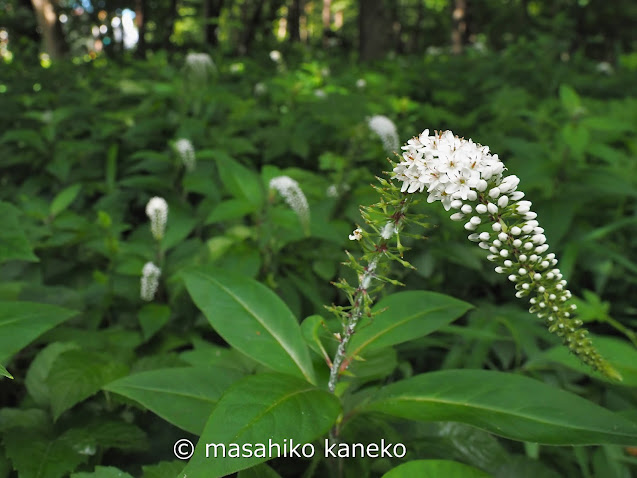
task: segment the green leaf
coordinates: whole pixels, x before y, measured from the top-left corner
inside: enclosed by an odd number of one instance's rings
[[[506,373],[480,370],[450,370],[419,375],[390,385],[381,390],[372,401],[362,406],[361,411],[374,411],[408,419],[424,421],[452,421],[466,423],[510,439],[556,445],[587,445],[603,443],[632,445],[637,439],[637,424],[630,422],[603,408],[576,395],[529,378]]]
[[[47,437],[37,431],[27,430],[21,430],[17,432],[5,434],[3,442],[8,457],[17,471],[20,478],[60,478],[65,477],[80,464],[86,461],[88,457],[78,452],[74,447],[73,439],[64,435],[56,437]]]
[[[0,264],[10,260],[20,260],[34,262],[39,262],[38,257],[34,255],[33,250],[28,239],[21,226],[20,220],[21,211],[10,203],[0,201],[0,217],[2,217],[2,222],[3,226],[0,230]]]
[[[348,351],[348,356],[362,355],[363,350],[370,351],[413,340],[427,335],[450,323],[461,316],[472,307],[470,304],[443,294],[423,291],[407,291],[393,294],[382,299],[373,309],[376,312],[387,309],[372,318],[370,323],[360,327],[352,338]]]
[[[55,421],[64,412],[78,403],[96,393],[106,384],[126,374],[128,369],[124,364],[115,361],[108,355],[92,351],[77,349],[79,350],[70,350],[60,354],[53,364],[47,379],[47,383],[50,393],[53,416]]]
[[[220,154],[215,157],[221,179],[228,192],[236,198],[246,200],[257,208],[263,204],[264,198],[264,191],[259,176],[253,171],[247,168],[226,154]]]
[[[384,474],[381,478],[411,478],[415,477],[422,478],[487,478],[492,477],[488,473],[464,464],[458,462],[446,460],[414,460],[402,464],[390,471]]]
[[[303,380],[288,375],[272,374],[259,374],[247,377],[228,390],[212,413],[191,459],[188,465],[179,476],[193,478],[211,478],[224,476],[269,460],[270,443],[280,445],[279,451],[283,456],[283,445],[291,445],[301,444],[299,448],[324,435],[333,425],[340,412],[340,403],[334,395],[314,387]],[[232,457],[231,450],[236,449],[232,444],[236,444],[240,447],[246,444],[252,444],[253,456]],[[278,456],[277,448],[273,446],[272,457]],[[222,456],[223,447],[209,444],[225,445],[226,455]],[[316,447],[316,453],[320,453],[320,447]],[[209,459],[205,457],[208,448]]]
[[[56,216],[60,213],[67,209],[70,205],[76,198],[80,191],[82,187],[80,183],[73,185],[66,188],[56,195],[52,202],[50,206],[50,212],[51,216]]]
[[[581,100],[579,96],[575,90],[570,86],[566,84],[562,84],[559,88],[559,96],[562,104],[568,113],[572,115],[576,113],[581,107]]]
[[[230,199],[220,203],[214,208],[205,221],[205,224],[210,224],[240,218],[257,210],[254,204],[244,199]]]
[[[117,468],[109,466],[107,467],[97,466],[93,472],[83,472],[75,473],[71,474],[70,478],[133,478],[133,476]]]
[[[45,332],[75,315],[75,311],[51,305],[27,302],[0,302],[0,363],[4,363],[16,353]]]
[[[240,372],[229,368],[200,366],[160,369],[130,375],[105,385],[104,389],[127,397],[139,403],[167,421],[186,431],[199,435],[203,429],[205,423],[220,397],[228,387],[244,375]]]
[[[13,377],[7,370],[4,366],[0,365],[0,376],[2,376],[6,377],[10,379],[13,379]]]
[[[29,394],[37,404],[43,407],[48,407],[50,404],[50,392],[46,381],[54,361],[58,358],[59,355],[69,350],[80,348],[77,344],[70,342],[60,343],[62,342],[55,342],[42,349],[31,363],[27,372],[25,379],[25,385]]]
[[[194,301],[214,328],[229,344],[248,356],[276,371],[299,376],[312,383],[316,383],[315,376],[308,349],[303,339],[297,320],[281,299],[272,291],[257,281],[220,269],[210,269],[205,272],[196,270],[184,274],[187,289]]]
[[[184,463],[180,461],[175,460],[171,461],[163,461],[153,465],[142,466],[143,473],[142,478],[159,478],[174,477],[178,475],[184,467]]]
[[[169,321],[171,314],[171,310],[167,305],[153,304],[152,303],[146,305],[139,310],[138,315],[138,319],[141,326],[143,337],[147,341]]]
[[[613,368],[621,374],[623,381],[619,382],[610,379],[599,373],[594,371],[587,366],[583,364],[564,346],[556,346],[546,351],[539,356],[528,363],[525,368],[531,370],[541,365],[552,362],[556,362],[564,366],[600,380],[619,385],[633,387],[637,387],[637,349],[627,341],[615,338],[598,336],[593,338],[594,345],[601,355],[606,358]]]
[[[237,478],[281,478],[281,474],[278,474],[274,469],[263,463],[253,467],[242,470],[238,473]]]

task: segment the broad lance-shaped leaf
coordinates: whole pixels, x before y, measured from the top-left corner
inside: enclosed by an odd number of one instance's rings
[[[390,471],[384,474],[381,478],[410,478],[414,477],[423,478],[489,478],[492,476],[483,471],[459,462],[447,460],[414,460],[402,464]]]
[[[75,315],[75,311],[47,304],[24,302],[0,302],[0,363],[5,362],[15,354],[45,332]]]
[[[380,391],[373,400],[361,407],[358,411],[380,412],[399,417],[423,421],[452,421],[466,423],[510,439],[554,445],[583,445],[604,444],[637,445],[637,424],[578,396],[530,378],[501,372],[478,370],[450,370],[424,374],[389,385]]]
[[[286,305],[275,293],[259,282],[234,273],[218,269],[204,271],[192,271],[184,274],[186,286],[195,303],[204,314],[212,326],[229,344],[241,352],[275,371],[299,376],[312,383],[316,383],[308,348],[303,339],[298,322]]]
[[[369,324],[359,327],[352,338],[348,351],[348,355],[360,355],[364,350],[369,351],[413,340],[429,334],[450,323],[461,316],[472,307],[470,304],[446,295],[433,292],[419,291],[407,291],[393,294],[384,298],[374,307],[374,312],[383,311],[371,319]]]
[[[209,419],[187,467],[180,473],[179,478],[212,478],[225,476],[284,454],[290,455],[290,446],[300,445],[296,450],[299,455],[301,447],[326,434],[333,425],[341,411],[339,401],[334,395],[310,385],[305,381],[288,375],[276,374],[259,374],[247,377],[231,387],[220,400]],[[236,456],[237,446],[241,447],[240,456]],[[314,453],[321,453],[321,449],[317,446]],[[306,454],[311,449],[307,445]]]
[[[104,390],[114,392],[136,401],[167,421],[191,433],[198,435],[203,431],[204,426],[217,402],[227,388],[244,375],[237,370],[220,367],[204,366],[197,367],[183,367],[152,370],[127,376],[105,385]]]

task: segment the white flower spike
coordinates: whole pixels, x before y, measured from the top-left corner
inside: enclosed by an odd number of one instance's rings
[[[185,138],[180,138],[174,143],[174,147],[178,155],[185,167],[187,171],[194,171],[196,164],[195,150],[190,140]]]
[[[143,267],[142,272],[140,294],[141,299],[145,301],[151,301],[153,300],[159,285],[159,279],[161,275],[161,269],[151,262],[147,262]]]
[[[146,208],[146,213],[151,222],[151,231],[154,238],[159,241],[164,237],[168,214],[168,206],[165,200],[160,197],[153,197],[148,201]]]
[[[309,228],[309,224],[310,214],[309,205],[305,196],[298,183],[288,176],[279,176],[272,179],[269,184],[269,189],[277,191],[284,199],[288,205],[297,215],[305,228]]]
[[[388,153],[392,153],[398,151],[399,147],[399,140],[397,130],[395,124],[388,117],[380,115],[375,115],[368,119],[368,127],[381,138],[385,149]]]
[[[491,154],[488,147],[454,136],[450,130],[430,135],[428,130],[409,140],[403,148],[402,160],[393,170],[394,178],[402,182],[402,193],[427,192],[429,202],[441,201],[445,209],[461,209],[450,216],[452,220],[468,220],[463,227],[474,232],[469,238],[481,241],[482,247],[492,252],[486,259],[496,263],[496,273],[505,274],[515,285],[517,298],[528,297],[531,305],[530,312],[545,320],[550,332],[556,333],[581,360],[610,377],[619,378],[619,374],[594,349],[586,330],[581,329],[582,321],[570,317],[571,305],[565,303],[572,297],[559,269],[553,268],[558,262],[553,253],[545,254],[549,247],[529,200],[522,200],[524,194],[517,190],[519,180],[515,175],[503,176],[505,169],[497,154]],[[463,215],[475,211],[470,218]]]

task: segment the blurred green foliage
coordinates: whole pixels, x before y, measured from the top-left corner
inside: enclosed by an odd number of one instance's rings
[[[98,59],[82,64],[55,63],[49,68],[29,67],[21,57],[3,66],[0,95],[0,203],[4,226],[0,232],[0,301],[55,305],[60,318],[45,317],[5,359],[0,394],[0,431],[5,449],[0,455],[0,477],[9,477],[12,465],[22,477],[55,477],[115,465],[135,476],[172,476],[181,469],[169,453],[175,440],[197,431],[191,420],[147,412],[163,408],[126,382],[131,375],[185,367],[199,381],[210,365],[225,372],[224,386],[265,366],[226,344],[191,301],[181,274],[186,268],[222,268],[259,281],[276,293],[298,319],[311,316],[303,332],[330,335],[324,304],[344,302],[330,282],[350,273],[340,265],[352,243],[347,236],[361,220],[358,207],[377,200],[370,184],[389,167],[381,139],[367,127],[367,118],[380,113],[394,120],[402,143],[425,128],[449,130],[489,146],[521,180],[521,187],[533,202],[550,243],[593,331],[617,336],[602,343],[627,376],[626,385],[609,384],[550,348],[558,343],[512,297],[508,283],[489,270],[482,251],[466,240],[465,231],[437,207],[421,206],[433,227],[424,241],[408,240],[408,258],[417,270],[396,269],[395,275],[411,290],[440,291],[475,305],[475,309],[438,333],[385,349],[352,367],[354,390],[440,369],[491,369],[523,374],[567,389],[635,420],[634,347],[612,344],[637,328],[637,310],[632,299],[637,286],[637,93],[634,54],[621,55],[611,74],[579,53],[564,59],[548,35],[532,40],[522,38],[498,53],[471,49],[463,57],[437,53],[391,58],[369,66],[353,64],[344,57],[282,49],[282,59],[274,63],[266,53],[250,57],[212,56],[216,68],[205,80],[192,76],[181,55],[158,51],[143,61]],[[636,460],[618,445],[573,449],[518,444],[463,425],[385,421],[356,417],[346,429],[349,437],[384,436],[409,443],[410,458],[452,458],[498,476],[519,476],[533,466],[533,476],[631,476]],[[307,198],[311,213],[308,231],[280,196],[267,189],[271,178],[282,175],[296,179]],[[163,196],[170,206],[165,239],[156,245],[143,209],[152,196]],[[139,299],[140,270],[150,260],[162,266],[159,290],[153,305]],[[378,476],[401,462],[349,460],[344,475]],[[196,152],[196,169],[187,171],[173,145],[180,137],[190,139]],[[271,463],[284,476],[299,476],[308,464],[298,459]],[[210,383],[208,400],[194,399],[193,409],[208,413],[222,393]],[[318,350],[312,361],[321,381],[328,372]],[[173,390],[158,399],[169,404]]]

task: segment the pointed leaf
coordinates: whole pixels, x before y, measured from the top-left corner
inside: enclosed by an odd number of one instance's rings
[[[370,323],[360,327],[352,338],[348,351],[348,355],[352,356],[361,354],[363,350],[370,351],[416,339],[429,334],[450,323],[461,316],[472,307],[470,304],[446,295],[433,292],[419,291],[408,291],[392,294],[382,299],[374,308],[376,312],[386,309],[371,319]]]
[[[75,473],[71,474],[70,478],[133,478],[131,475],[117,468],[109,466],[107,467],[97,466],[93,472],[83,472]]]
[[[71,203],[75,200],[81,189],[82,185],[78,183],[68,187],[58,193],[51,203],[50,208],[50,212],[51,216],[56,216],[63,211],[69,207]]]
[[[46,304],[15,301],[17,302],[0,302],[0,363],[5,362],[16,353],[45,332],[73,316],[76,312],[68,309]]]
[[[13,379],[13,377],[7,370],[4,366],[0,365],[0,376],[6,377],[10,379]]]
[[[506,373],[480,370],[450,370],[424,374],[392,384],[381,390],[372,401],[362,407],[362,411],[374,411],[409,419],[425,421],[454,421],[469,424],[510,439],[556,445],[589,445],[602,443],[632,445],[637,442],[637,425],[599,406],[576,395],[529,378]]]
[[[13,260],[19,260],[35,262],[39,261],[38,257],[34,255],[32,248],[20,224],[20,219],[21,211],[10,203],[0,201],[0,217],[2,217],[2,223],[3,227],[0,230],[0,264],[6,261]]]
[[[195,303],[204,314],[215,330],[231,345],[246,355],[276,371],[299,376],[310,382],[315,384],[315,377],[308,349],[303,339],[298,322],[286,305],[275,293],[259,282],[234,273],[217,269],[205,271],[192,271],[184,274],[186,286]]]
[[[108,355],[92,351],[78,349],[67,351],[59,355],[51,367],[47,380],[53,415],[55,421],[63,412],[96,393],[106,384],[127,373],[127,366],[115,361]]]
[[[486,478],[492,477],[488,473],[462,463],[448,460],[414,460],[400,465],[392,470],[384,474],[381,478],[410,478],[414,477],[425,478]]]
[[[178,477],[211,478],[224,476],[266,461],[279,455],[283,456],[284,446],[300,444],[297,450],[300,455],[300,448],[327,433],[340,413],[340,403],[334,395],[316,388],[305,381],[288,375],[274,374],[260,374],[247,377],[230,388],[221,399],[211,415],[189,463]],[[238,458],[231,454],[231,443],[241,447],[250,443],[253,456],[248,457],[246,452]],[[265,457],[258,451],[258,444],[263,445]],[[270,454],[269,443],[273,444]],[[278,451],[274,444],[280,444]]]
[[[232,384],[243,376],[239,371],[221,367],[200,367],[187,367],[160,369],[130,375],[105,385],[104,389],[127,397],[138,402],[167,421],[191,433],[198,435],[202,432],[207,419],[225,390]]]

